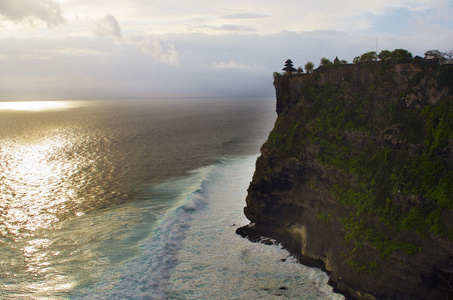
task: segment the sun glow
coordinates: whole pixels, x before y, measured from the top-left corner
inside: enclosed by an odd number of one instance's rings
[[[64,108],[70,105],[70,101],[18,101],[16,102],[0,102],[0,110],[11,110],[34,111],[39,111],[46,110],[59,109]]]
[[[99,157],[97,151],[92,151],[89,142],[93,135],[85,134],[84,130],[76,126],[72,127],[56,126],[52,129],[45,126],[33,133],[28,126],[20,127],[20,130],[0,136],[0,261],[8,264],[0,273],[0,294],[7,293],[13,295],[10,299],[66,299],[65,295],[77,285],[90,282],[90,275],[86,276],[85,268],[93,269],[101,264],[107,265],[108,262],[91,262],[96,255],[90,248],[90,241],[95,238],[91,234],[92,227],[86,226],[86,232],[67,224],[78,224],[77,218],[81,218],[89,207],[85,202],[91,204],[106,194],[97,180],[106,178],[96,168]],[[30,120],[29,126],[33,126],[39,121],[50,117],[57,118],[60,112],[39,114],[34,114],[33,110],[69,108],[85,105],[85,101],[45,101],[51,105],[12,106],[16,109],[32,111],[31,113],[0,111],[0,120],[7,124],[9,119],[15,122],[18,115],[22,115],[22,120]],[[96,231],[96,238],[102,235]],[[4,101],[1,108],[6,109]],[[73,268],[82,269],[74,272]]]

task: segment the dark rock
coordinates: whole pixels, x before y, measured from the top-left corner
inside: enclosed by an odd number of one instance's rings
[[[452,296],[453,276],[451,272],[453,241],[447,237],[453,225],[451,209],[444,208],[435,220],[432,215],[440,209],[432,198],[436,195],[424,192],[426,185],[417,187],[418,182],[430,182],[434,185],[443,180],[448,187],[453,161],[452,127],[443,140],[437,139],[436,145],[426,146],[427,141],[434,141],[432,124],[440,122],[438,116],[429,121],[428,109],[453,102],[452,91],[445,87],[437,88],[437,80],[441,75],[436,68],[423,69],[423,64],[408,64],[383,67],[378,61],[354,65],[343,65],[300,76],[282,76],[275,80],[278,118],[267,142],[263,145],[248,192],[244,213],[252,223],[235,231],[253,242],[279,242],[306,265],[320,267],[330,275],[330,285],[350,299],[447,299]],[[419,170],[419,164],[437,174],[434,179]],[[443,207],[453,207],[452,195],[447,193],[445,202]],[[357,193],[357,198],[340,198],[340,192]],[[427,221],[430,217],[439,227],[439,231],[433,230]],[[441,169],[433,170],[426,156]],[[369,200],[373,204],[369,206],[357,204]],[[453,124],[447,115],[444,124]]]

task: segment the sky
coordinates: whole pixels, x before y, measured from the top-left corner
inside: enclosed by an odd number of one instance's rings
[[[421,56],[428,50],[450,51],[453,46],[453,0],[344,0],[309,0],[130,0],[0,0],[0,101],[167,97],[183,96],[204,97],[273,97],[275,93],[272,83],[272,72],[280,72],[289,57],[297,68],[311,61],[317,66],[322,56],[332,60],[336,57],[352,62],[354,57],[369,51],[404,49]]]

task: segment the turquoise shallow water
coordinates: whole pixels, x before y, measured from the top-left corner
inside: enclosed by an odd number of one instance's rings
[[[327,278],[322,272],[296,264],[291,258],[281,262],[289,254],[277,247],[252,244],[234,234],[236,228],[248,223],[242,213],[247,186],[253,173],[255,159],[275,120],[274,99],[151,99],[122,101],[67,101],[0,105],[0,262],[3,271],[0,275],[0,295],[2,299],[214,299],[271,298],[280,297],[306,299],[338,298],[326,284]]]
[[[335,294],[327,283],[328,276],[320,270],[303,266],[285,250],[278,246],[272,246],[251,243],[235,234],[236,227],[248,223],[242,212],[247,187],[253,173],[256,156],[236,156],[220,159],[217,163],[193,171],[186,177],[153,187],[157,190],[172,193],[179,188],[179,194],[173,198],[178,200],[178,204],[164,214],[153,229],[152,234],[140,244],[141,252],[132,259],[124,261],[120,266],[101,275],[97,283],[84,289],[77,299],[274,299],[344,299],[341,295]]]

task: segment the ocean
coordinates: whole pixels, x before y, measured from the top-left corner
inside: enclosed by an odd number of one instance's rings
[[[274,99],[164,98],[160,99],[14,102],[0,102],[0,299],[304,299],[344,299],[327,284],[328,276],[320,270],[303,266],[285,250],[276,245],[255,244],[235,234],[236,229],[248,223],[242,212],[248,187],[260,147],[266,139],[276,118]]]

